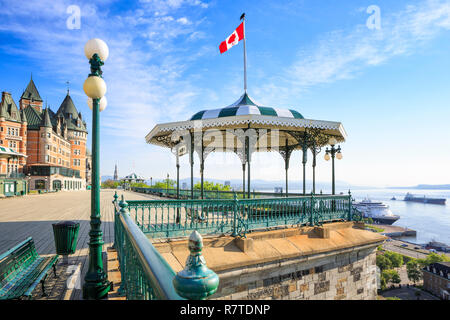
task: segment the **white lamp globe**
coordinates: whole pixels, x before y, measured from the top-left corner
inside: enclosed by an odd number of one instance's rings
[[[88,59],[91,59],[94,54],[97,53],[102,61],[106,61],[109,55],[109,49],[105,42],[104,41],[100,39],[95,38],[90,40],[85,44],[84,50],[85,54]]]
[[[325,160],[328,161],[330,160],[330,156],[327,152],[324,157]]]
[[[332,146],[336,145],[337,144],[337,140],[333,137],[332,136],[329,140],[329,144]]]
[[[106,93],[106,85],[105,81],[101,78],[96,76],[91,76],[86,79],[83,85],[84,92],[85,92],[87,96],[93,99],[99,99],[103,97]]]
[[[341,152],[339,152],[336,154],[336,158],[339,160],[341,160],[343,157]]]
[[[105,109],[107,105],[107,101],[106,96],[103,96],[100,100],[99,106],[99,110],[100,112],[104,110]],[[93,108],[93,100],[92,98],[88,98],[87,102],[90,109],[92,110]]]

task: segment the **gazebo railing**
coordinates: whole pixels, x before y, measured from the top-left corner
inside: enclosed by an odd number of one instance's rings
[[[198,200],[131,200],[127,201],[131,217],[139,228],[148,236],[154,238],[160,238],[182,236],[188,236],[194,229],[203,234],[227,234],[244,236],[247,232],[275,227],[280,227],[306,225],[319,225],[327,222],[361,220],[360,213],[353,211],[351,195],[336,195],[334,196],[309,196],[285,198],[250,199],[222,199],[214,200],[210,199]]]
[[[176,274],[166,261],[154,247],[146,236],[130,217],[126,203],[122,201],[120,204],[120,211],[116,195],[113,203],[115,208],[114,225],[115,235],[114,246],[116,249],[120,265],[121,279],[121,286],[118,291],[120,295],[126,296],[127,300],[179,300],[183,298],[178,295],[174,288],[172,281]]]
[[[155,195],[163,197],[176,198],[177,196],[177,190],[172,188],[154,188],[136,187],[132,187],[131,190],[136,192]],[[235,192],[238,198],[242,198],[242,192],[233,191],[211,190],[204,190],[204,199],[232,199]],[[251,192],[251,198],[286,197],[286,193],[266,192],[260,192],[255,191]],[[191,199],[191,189],[179,189],[179,199]],[[193,199],[201,199],[201,191],[198,189],[194,189],[193,194]],[[288,197],[297,197],[304,196],[302,193],[288,193]],[[246,194],[247,197],[247,191]]]

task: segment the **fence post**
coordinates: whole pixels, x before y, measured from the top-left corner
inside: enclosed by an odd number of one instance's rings
[[[219,278],[216,273],[206,266],[206,262],[201,252],[203,247],[203,243],[201,235],[197,231],[193,231],[190,236],[188,246],[190,253],[187,259],[185,267],[183,270],[177,273],[173,280],[173,284],[176,291],[179,295],[187,299],[202,300],[215,293],[217,290],[219,283]]]
[[[236,232],[237,224],[237,220],[236,222],[237,216],[237,210],[238,206],[237,204],[238,202],[236,192],[234,192],[233,195],[234,200],[233,205],[233,228],[232,233],[231,235],[235,237],[237,236],[237,230]]]
[[[314,213],[315,213],[314,206],[314,196],[311,195],[310,206],[310,226],[313,226],[315,224],[315,220]]]
[[[350,189],[348,192],[349,196],[349,201],[348,216],[348,221],[352,221],[352,199],[351,192]]]
[[[126,245],[124,237],[125,236],[122,229],[119,225],[119,220],[117,226],[119,244],[117,247],[117,254],[119,262],[119,268],[121,275],[121,284],[117,292],[119,296],[126,296],[126,284],[127,268],[126,259],[124,259],[124,254],[127,254],[123,251],[128,249],[123,247]],[[122,194],[121,199],[119,205],[121,209],[118,213],[118,215],[129,214],[128,209],[128,205],[124,199],[124,197]]]
[[[117,226],[118,220],[117,222],[117,217],[116,217],[118,212],[117,211],[117,199],[118,197],[117,192],[116,190],[113,197],[115,199],[112,201],[114,209],[114,242],[111,248],[115,249],[116,248],[116,244],[117,240],[116,241]]]

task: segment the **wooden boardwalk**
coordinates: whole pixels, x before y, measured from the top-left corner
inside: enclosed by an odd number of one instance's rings
[[[2,253],[30,236],[34,239],[37,251],[40,255],[48,255],[55,254],[55,248],[52,224],[68,220],[80,223],[76,254],[69,256],[69,266],[58,265],[56,279],[51,272],[46,281],[46,290],[49,297],[41,297],[41,288],[40,284],[34,291],[32,296],[36,299],[61,300],[73,299],[77,300],[82,299],[82,283],[88,267],[88,247],[90,224],[90,191],[79,191],[75,192],[65,192],[0,199],[0,253]],[[103,252],[112,245],[114,239],[113,210],[112,202],[114,191],[110,190],[101,190],[101,214],[104,245]],[[119,197],[123,194],[126,200],[135,200],[156,199],[153,196],[123,191],[118,191]]]

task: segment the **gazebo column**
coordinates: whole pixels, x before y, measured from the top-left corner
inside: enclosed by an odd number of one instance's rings
[[[284,150],[281,150],[279,151],[285,162],[285,176],[286,182],[285,180],[286,188],[286,197],[288,197],[288,173],[290,157],[295,147],[296,146],[293,146],[289,147],[289,142],[287,138],[286,138],[285,142],[285,146]]]
[[[193,176],[194,158],[194,139],[193,134],[191,131],[190,136],[191,136],[190,143],[189,157],[191,169],[191,199],[194,199],[194,189]]]
[[[313,150],[312,148],[313,159],[312,164],[313,180],[313,184],[312,193],[315,194],[315,176],[316,160],[316,154],[317,156],[316,152],[315,147]]]
[[[245,197],[245,177],[246,163],[244,163],[246,162],[242,163],[242,167],[243,179],[243,186],[242,193],[244,199]]]
[[[177,200],[179,200],[180,196],[179,176],[179,171],[180,167],[179,160],[178,148],[177,151],[176,159],[177,175]],[[176,223],[180,223],[180,209],[181,208],[177,207],[177,212]]]
[[[251,194],[250,185],[250,180],[251,176],[250,171],[250,155],[251,157],[250,151],[250,147],[249,138],[250,137],[246,136],[245,141],[246,147],[246,157],[248,165],[247,172],[247,191],[247,198],[250,199],[250,192]]]
[[[289,166],[289,162],[286,158],[285,163],[285,171],[286,187],[286,197],[288,197],[288,172]]]
[[[306,172],[307,154],[307,147],[306,140],[303,144],[302,148],[303,156],[302,160],[303,168],[303,193],[305,196],[306,192]]]
[[[204,199],[204,162],[203,155],[200,163],[200,167],[201,183],[201,199]]]

